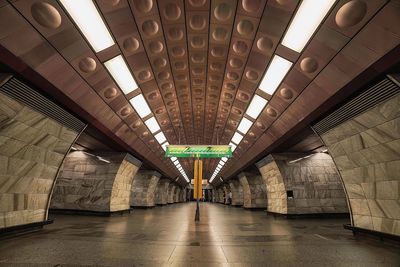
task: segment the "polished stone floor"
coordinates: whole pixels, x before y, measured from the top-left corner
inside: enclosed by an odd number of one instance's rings
[[[201,203],[201,223],[194,223],[195,203],[182,203],[146,210],[135,210],[132,214],[109,218],[88,216],[54,215],[55,222],[40,231],[22,236],[0,240],[0,266],[82,266],[86,265],[107,266],[318,266],[400,266],[400,247],[369,239],[353,237],[350,231],[344,230],[342,225],[348,221],[344,219],[299,219],[295,220],[277,219],[261,211],[250,211],[218,204]]]

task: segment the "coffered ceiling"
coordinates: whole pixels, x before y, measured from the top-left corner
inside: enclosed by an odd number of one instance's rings
[[[180,165],[164,157],[165,144],[234,144],[234,158],[227,160],[207,159],[204,163],[206,178],[214,178],[220,175],[231,176],[250,162],[302,121],[358,75],[399,45],[400,1],[370,0],[308,1],[288,0],[86,0],[14,0],[10,1],[0,0],[0,43],[2,50],[2,62],[10,65],[28,79],[36,81],[38,87],[66,105],[111,138],[116,139],[128,150],[146,160],[165,175],[174,178],[179,175],[183,184],[191,177],[193,161],[179,158]],[[295,44],[309,31],[307,23],[293,31],[290,25],[295,24],[301,12],[305,21],[322,16],[300,49]],[[6,51],[19,60],[4,60]],[[49,84],[39,83],[34,74],[44,78]],[[21,64],[26,64],[26,68],[21,69]],[[221,166],[214,172],[219,162]]]

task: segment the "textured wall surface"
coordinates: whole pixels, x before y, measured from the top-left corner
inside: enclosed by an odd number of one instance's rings
[[[229,184],[224,184],[222,188],[223,188],[225,196],[225,203],[223,204],[230,204],[229,201],[230,201],[229,198],[230,188]]]
[[[216,194],[217,200],[217,202],[220,203],[224,204],[225,202],[224,191],[220,186],[217,190],[217,196]]]
[[[254,171],[255,172],[249,172],[241,173],[238,177],[243,189],[243,208],[267,208],[267,199],[265,187],[264,183],[260,174]]]
[[[170,182],[170,180],[168,179],[160,179],[157,186],[156,193],[156,204],[159,205],[164,205],[168,204],[168,189]]]
[[[174,199],[176,187],[174,184],[170,183],[169,187],[168,188],[168,204],[170,204],[174,203]]]
[[[179,187],[177,187],[175,191],[174,200],[175,203],[180,202],[181,202],[180,198],[181,194],[181,188]]]
[[[60,166],[66,153],[78,134],[41,114],[0,93],[0,228],[8,227],[42,221],[47,219],[48,200]]]
[[[277,213],[288,214],[336,213],[347,213],[348,209],[344,192],[340,179],[339,174],[330,155],[324,153],[308,154],[303,154],[294,153],[290,154],[274,154],[270,155],[257,164],[262,175],[267,190],[268,204],[268,211]],[[287,191],[293,191],[293,197],[288,197]]]
[[[243,206],[243,189],[239,181],[240,180],[234,179],[236,180],[230,180],[229,183],[232,194],[232,201],[231,205],[236,206]]]
[[[111,212],[129,209],[130,191],[133,178],[137,171],[141,163],[133,157],[125,153],[101,153],[96,155],[106,159],[109,163],[80,151],[69,153],[65,159],[59,175],[57,181],[51,201],[51,209],[64,209],[81,210],[105,212]]]
[[[131,189],[131,194],[130,205],[134,207],[151,207],[155,206],[156,202],[156,193],[157,185],[161,176],[162,175],[155,171],[139,170],[134,177]]]
[[[400,96],[397,96],[332,129],[321,136],[334,160],[338,168],[344,183],[350,203],[354,226],[392,234],[400,236]]]

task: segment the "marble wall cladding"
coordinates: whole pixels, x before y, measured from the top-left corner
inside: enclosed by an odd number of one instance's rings
[[[172,204],[174,203],[174,199],[176,187],[177,186],[171,183],[170,184],[168,188],[168,204]]]
[[[81,151],[75,151],[68,154],[64,161],[55,186],[51,201],[51,209],[57,209],[80,210],[104,212],[112,212],[130,209],[130,192],[133,179],[140,166],[140,162],[130,155],[125,153],[96,153],[96,156],[106,160],[105,161]]]
[[[230,190],[231,192],[229,184],[224,184],[222,188],[223,188],[225,196],[225,200],[224,204],[230,204],[229,196]]]
[[[181,202],[180,200],[181,188],[179,187],[177,187],[175,191],[174,199],[174,203]]]
[[[166,179],[160,179],[157,186],[156,193],[156,204],[159,205],[164,205],[168,204],[168,189],[170,182],[170,180]]]
[[[130,205],[134,207],[151,207],[155,206],[156,202],[156,192],[157,186],[161,176],[162,175],[155,171],[139,170],[134,177],[131,189],[131,194]]]
[[[47,117],[0,93],[0,228],[39,222],[47,219],[48,200],[60,166],[66,153],[78,134]]]
[[[225,202],[225,193],[223,189],[222,188],[218,188],[217,191],[217,202],[220,203],[224,204]]]
[[[232,194],[232,201],[231,205],[236,206],[243,206],[243,190],[242,186],[239,181],[240,180],[234,179],[236,180],[230,180],[229,183]]]
[[[243,208],[267,208],[267,200],[266,191],[264,183],[260,174],[254,171],[252,172],[246,172],[239,174],[238,178],[243,190]]]
[[[400,236],[400,95],[390,99],[324,133],[321,137],[328,148],[340,172],[350,204],[353,224],[354,226]]]
[[[268,211],[277,213],[288,214],[338,213],[347,213],[348,211],[345,195],[341,181],[331,156],[325,153],[307,154],[291,153],[289,154],[273,154],[257,164],[262,175],[267,190],[268,202]]]

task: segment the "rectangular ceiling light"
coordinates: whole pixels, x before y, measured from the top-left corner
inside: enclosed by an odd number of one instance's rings
[[[272,60],[263,78],[259,87],[261,90],[271,95],[274,93],[286,75],[293,63],[277,55],[275,55]]]
[[[243,117],[240,123],[239,122],[238,131],[239,131],[245,135],[251,127],[253,123],[253,122],[248,119],[244,117]]]
[[[223,157],[222,156],[221,161],[225,162],[229,159],[227,157]]]
[[[176,161],[177,159],[177,157],[172,157],[170,158],[172,162]]]
[[[254,96],[250,103],[248,109],[247,107],[246,113],[247,115],[254,119],[258,119],[257,118],[262,111],[266,105],[268,101],[258,95],[254,95]]]
[[[292,21],[282,41],[282,45],[283,45],[299,53],[301,52],[320,24],[324,18],[335,2],[335,0],[325,0],[321,1],[309,0],[303,0]]]
[[[236,144],[239,144],[240,142],[243,138],[243,136],[237,132],[236,131],[231,140],[231,141]]]
[[[139,94],[130,100],[130,102],[140,117],[143,118],[151,114],[151,112],[150,108],[147,103],[142,94]]]
[[[173,162],[175,166],[178,166],[179,165],[179,161],[175,161]]]
[[[60,0],[60,1],[78,27],[95,51],[98,52],[103,50],[115,44],[115,43],[103,20],[100,15],[92,0],[83,0],[78,1],[74,0]]]
[[[145,121],[146,126],[149,128],[150,132],[154,134],[156,132],[160,130],[160,127],[155,118],[156,117],[151,117],[151,118]]]
[[[158,142],[160,144],[164,143],[166,140],[166,138],[164,134],[162,133],[164,132],[160,132],[154,136]]]
[[[231,146],[232,153],[236,148],[237,146],[233,143],[232,142],[228,144]]]
[[[116,82],[123,92],[125,94],[127,94],[138,89],[138,87],[129,69],[121,55],[119,55],[105,62],[104,64],[107,69]]]
[[[165,152],[166,150],[166,146],[170,144],[167,142],[164,143],[160,146],[162,147]]]

